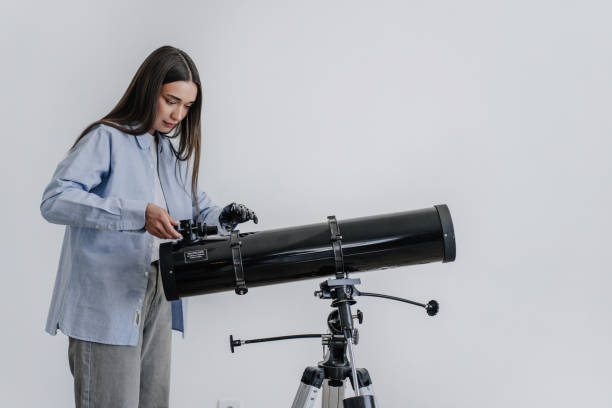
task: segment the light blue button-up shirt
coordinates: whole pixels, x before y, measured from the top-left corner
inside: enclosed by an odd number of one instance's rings
[[[144,230],[146,205],[154,202],[155,188],[155,166],[149,148],[155,148],[149,133],[134,136],[105,125],[97,125],[84,136],[59,164],[44,192],[40,208],[44,218],[52,223],[66,225],[57,275],[46,326],[46,332],[55,335],[58,329],[70,337],[109,344],[124,345],[137,345],[141,318],[137,318],[143,305],[151,259],[153,236]],[[197,218],[191,195],[191,172],[186,162],[177,160],[167,139],[160,136],[158,147],[159,177],[170,215],[176,220]],[[224,231],[219,224],[220,207],[213,205],[207,194],[198,190],[197,198],[203,221]],[[174,329],[184,331],[182,307],[179,300],[172,303]]]

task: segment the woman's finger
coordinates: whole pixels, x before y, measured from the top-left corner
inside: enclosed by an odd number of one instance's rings
[[[166,230],[165,225],[162,220],[158,220],[155,224],[155,228],[154,233],[155,231],[155,236],[162,239],[171,238]]]
[[[171,217],[168,215],[164,221],[163,224],[164,230],[167,236],[164,238],[172,239],[176,239],[181,237],[181,236],[172,226],[171,221]]]
[[[162,238],[162,239],[166,238],[166,232],[162,222],[158,220],[157,222],[156,220],[155,226],[153,230],[153,235],[157,237],[158,238]]]

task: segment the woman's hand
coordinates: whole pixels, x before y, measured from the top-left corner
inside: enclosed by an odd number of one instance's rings
[[[183,237],[172,226],[178,226],[178,222],[173,219],[169,214],[166,209],[160,207],[154,204],[150,203],[146,206],[145,217],[145,228],[150,234],[163,239],[175,239]]]

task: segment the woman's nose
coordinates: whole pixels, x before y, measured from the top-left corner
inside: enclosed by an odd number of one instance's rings
[[[185,109],[182,107],[178,107],[172,111],[171,117],[173,120],[180,121],[184,118],[185,114]]]

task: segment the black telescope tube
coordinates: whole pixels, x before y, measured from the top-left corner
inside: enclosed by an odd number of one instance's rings
[[[450,262],[455,260],[455,240],[452,220],[447,205],[437,205],[431,208],[337,221],[340,230],[345,271],[349,273],[442,261]],[[245,281],[248,288],[335,275],[335,261],[329,224],[322,222],[316,224],[239,234],[241,244],[240,248]],[[165,294],[168,300],[235,289],[236,282],[229,237],[214,237],[191,245],[165,243],[160,245],[160,264]]]

